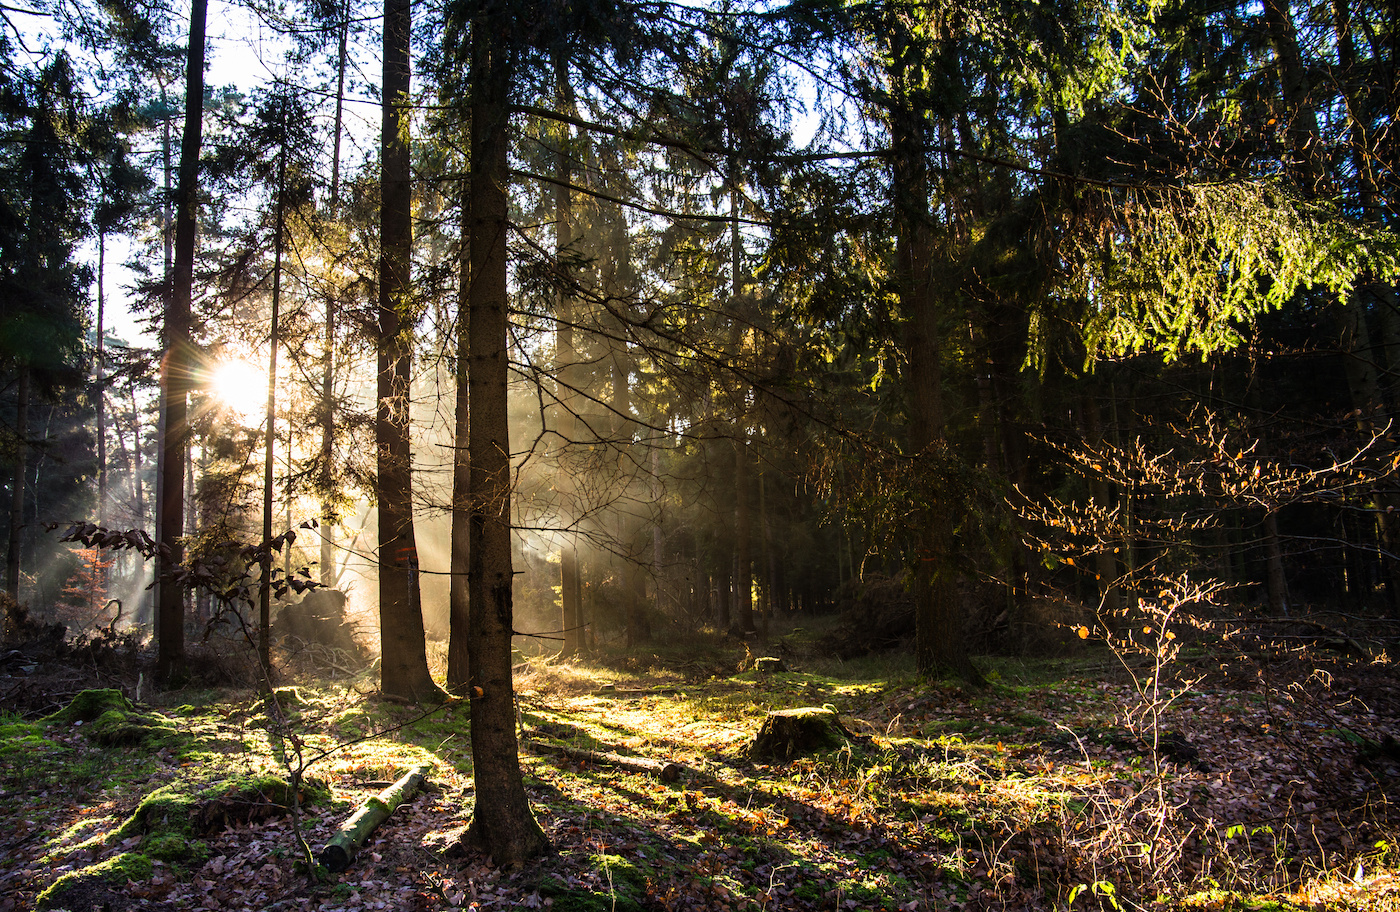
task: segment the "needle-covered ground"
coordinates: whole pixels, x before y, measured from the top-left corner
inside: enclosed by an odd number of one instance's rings
[[[153,704],[128,703],[119,680],[85,706],[53,712],[89,681],[73,670],[0,678],[6,706],[34,707],[40,681],[64,682],[44,717],[0,714],[0,909],[265,909],[850,910],[1174,908],[1217,909],[1400,909],[1397,864],[1400,682],[1389,660],[1251,644],[1248,653],[1199,650],[1160,673],[1091,649],[1070,661],[982,661],[992,681],[986,689],[919,681],[897,655],[840,666],[810,653],[801,632],[768,642],[627,653],[568,663],[543,657],[523,659],[517,670],[524,769],[534,809],[556,850],[523,870],[505,871],[457,842],[473,805],[469,722],[462,704],[422,711],[374,699],[368,681],[283,689],[275,707],[251,692],[206,690],[164,694]],[[309,876],[305,861],[358,806],[408,769],[431,764],[429,789],[403,805],[373,835],[347,872]],[[833,706],[851,737],[784,764],[751,759],[747,748],[770,709]],[[583,751],[668,760],[684,767],[677,782],[587,758]],[[787,670],[759,674],[754,655],[781,655]]]

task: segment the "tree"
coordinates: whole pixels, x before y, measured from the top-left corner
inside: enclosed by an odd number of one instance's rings
[[[183,562],[183,544],[189,396],[192,387],[196,355],[192,335],[195,249],[199,199],[199,164],[203,125],[205,42],[207,0],[192,0],[186,61],[185,111],[177,190],[172,286],[165,307],[163,327],[164,352],[161,366],[162,404],[160,449],[162,458],[157,497],[160,504],[155,539],[162,547],[158,570],[167,578],[158,585],[157,608],[157,680],[163,685],[177,685],[184,672],[184,592],[170,581],[169,574]]]
[[[428,671],[419,586],[419,568],[413,516],[412,460],[409,413],[414,303],[411,273],[412,223],[412,176],[409,152],[411,4],[406,0],[385,0],[381,160],[380,258],[377,339],[377,415],[375,425],[378,476],[376,486],[379,522],[379,602],[381,646],[381,689],[385,694],[417,701],[439,699],[441,694]]]
[[[570,273],[570,263],[579,256],[571,190],[574,151],[568,124],[558,126],[555,198],[555,253],[558,272],[555,308],[555,370],[558,405],[556,432],[559,438],[560,492],[565,499],[565,512],[561,518],[560,584],[562,656],[574,656],[584,651],[584,616],[578,542],[576,505],[568,502],[576,497],[571,468],[566,462],[580,443],[578,414],[581,378],[575,341],[576,314],[574,281]],[[557,55],[554,62],[557,101],[562,112],[576,111],[567,57]]]
[[[18,601],[20,594],[23,540],[27,514],[25,494],[34,468],[29,457],[37,445],[28,422],[38,394],[51,399],[63,389],[78,387],[83,372],[82,326],[83,296],[89,275],[74,261],[75,247],[91,228],[86,213],[86,165],[95,151],[83,129],[84,103],[68,56],[60,54],[16,85],[5,101],[17,133],[0,161],[0,364],[13,378],[16,399],[12,432],[4,442],[15,467],[11,478],[5,591]]]
[[[471,113],[470,285],[462,290],[469,313],[469,396],[471,408],[467,446],[470,465],[469,508],[469,563],[471,736],[478,797],[468,836],[502,866],[518,865],[548,849],[548,841],[531,813],[524,790],[517,753],[510,647],[513,630],[513,574],[511,550],[511,475],[507,389],[508,362],[507,203],[510,102],[520,48],[516,9],[486,2],[472,16]]]

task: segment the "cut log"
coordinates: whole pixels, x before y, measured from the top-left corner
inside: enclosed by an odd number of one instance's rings
[[[841,748],[853,737],[841,723],[835,710],[827,707],[805,707],[769,712],[749,749],[749,756],[755,759],[768,759],[786,762],[798,756],[825,749]]]
[[[424,785],[431,766],[423,765],[404,776],[375,796],[365,801],[328,842],[319,854],[318,861],[332,872],[338,873],[347,869],[353,861],[356,853],[376,828],[387,819],[398,806],[412,798]]]
[[[602,752],[535,741],[524,741],[524,745],[529,749],[538,753],[550,753],[557,754],[580,761],[600,763],[621,768],[630,771],[655,775],[665,782],[676,782],[686,770],[684,766],[673,762],[648,758],[626,756],[608,752]]]

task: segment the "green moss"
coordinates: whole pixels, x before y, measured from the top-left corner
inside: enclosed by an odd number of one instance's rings
[[[134,711],[134,705],[117,689],[95,689],[82,691],[74,697],[66,707],[44,718],[45,722],[72,724],[76,722],[88,723],[98,719],[109,711],[130,712]]]
[[[598,854],[590,857],[592,864],[613,883],[615,889],[624,889],[630,892],[645,892],[647,880],[646,872],[635,864],[622,856],[609,854]]]
[[[141,843],[141,851],[153,858],[168,862],[177,862],[207,856],[209,852],[207,845],[200,840],[191,840],[177,834],[169,833],[149,837]]]
[[[36,907],[40,909],[54,908],[64,895],[79,884],[96,880],[119,886],[131,882],[149,880],[154,870],[151,858],[144,854],[128,852],[87,867],[64,874],[36,897]]]
[[[549,899],[552,912],[642,912],[643,908],[631,894],[630,890],[618,890],[615,883],[612,893],[587,891],[572,887],[555,877],[547,876],[540,880],[536,887],[541,896]]]
[[[168,832],[187,834],[191,832],[191,818],[198,802],[194,795],[184,790],[187,786],[177,783],[159,788],[147,795],[134,811],[114,834],[115,838],[122,839],[141,834],[155,832]]]
[[[0,722],[0,758],[9,755],[24,755],[34,751],[52,749],[59,746],[41,736],[42,727],[36,723],[28,723],[15,719]]]
[[[172,723],[158,715],[110,708],[94,721],[88,731],[88,738],[94,743],[108,747],[139,746],[150,748],[158,748],[179,740],[179,733]]]

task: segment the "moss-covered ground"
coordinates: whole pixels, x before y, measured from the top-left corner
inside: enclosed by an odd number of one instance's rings
[[[640,910],[1167,909],[1251,910],[1400,908],[1394,873],[1400,762],[1387,752],[1400,699],[1389,664],[1349,665],[1325,657],[1260,667],[1247,687],[1220,665],[1247,659],[1202,655],[1178,677],[1199,680],[1150,726],[1132,681],[1101,654],[1043,662],[983,661],[992,683],[984,689],[921,680],[897,660],[839,664],[814,656],[796,634],[784,640],[786,672],[757,673],[752,664],[764,645],[692,640],[674,650],[620,652],[567,663],[545,656],[521,657],[516,679],[522,738],[554,746],[670,760],[686,770],[677,783],[556,751],[522,751],[521,760],[534,809],[556,850],[523,871],[501,871],[457,842],[472,809],[470,722],[463,704],[417,709],[374,699],[367,680],[335,685],[306,681],[270,701],[246,691],[177,692],[137,705],[116,691],[84,694],[68,709],[37,720],[0,713],[0,791],[12,823],[0,839],[0,911],[37,907],[305,908]],[[314,852],[358,803],[421,762],[432,766],[431,789],[393,814],[342,876],[307,869],[303,844]],[[850,736],[787,763],[754,760],[747,748],[769,710],[824,706],[836,709]]]

